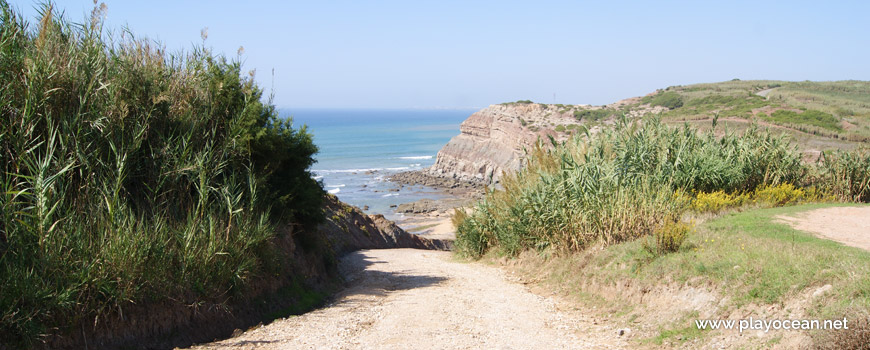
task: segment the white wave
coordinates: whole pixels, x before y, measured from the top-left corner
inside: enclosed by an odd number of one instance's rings
[[[431,159],[434,157],[430,155],[425,155],[427,156],[412,156],[398,157],[398,159],[409,160],[414,160]]]
[[[321,174],[320,176],[316,176],[312,177],[313,179],[317,181],[317,180],[321,180],[323,177]]]
[[[338,185],[329,185],[325,187],[335,188],[339,188],[347,186],[344,184],[340,184]]]
[[[421,165],[421,163],[413,163],[415,164],[411,164],[408,166],[413,167],[420,167]]]
[[[380,196],[383,197],[388,197],[397,196],[400,194],[396,193],[391,193],[393,194],[387,194]]]
[[[380,168],[370,168],[368,169],[352,169],[330,170],[312,170],[315,172],[319,174],[324,174],[345,173],[363,172],[370,171],[376,171],[383,170]]]
[[[398,171],[411,169],[408,167],[393,167],[391,168],[374,168],[352,169],[328,170],[312,170],[316,173],[321,174],[346,173],[363,173],[371,171],[371,172],[384,171]]]
[[[331,194],[336,194],[340,192],[340,188],[336,188],[326,191]]]

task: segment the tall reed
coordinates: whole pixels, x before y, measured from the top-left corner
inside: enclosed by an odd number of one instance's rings
[[[201,47],[172,55],[127,31],[114,38],[102,30],[99,10],[89,22],[77,25],[58,16],[50,3],[41,8],[39,23],[30,27],[4,0],[0,2],[0,239],[0,343],[27,345],[55,327],[62,328],[82,320],[98,323],[102,316],[134,303],[173,301],[191,304],[204,300],[222,301],[243,288],[249,279],[265,272],[277,226],[289,223],[312,224],[319,221],[322,190],[308,173],[316,148],[304,127],[294,129],[290,121],[280,120],[272,104],[261,102],[263,95],[251,76],[242,75],[240,65]]]
[[[870,202],[870,148],[861,148],[850,152],[843,151],[825,152],[819,163],[819,170],[818,178],[819,186],[834,196],[845,201]]]
[[[505,176],[502,190],[490,192],[475,208],[472,214],[460,216],[457,222],[457,249],[464,254],[477,257],[494,248],[512,256],[523,249],[552,247],[558,250],[576,251],[594,242],[615,243],[647,235],[665,223],[677,221],[690,204],[683,192],[724,190],[729,192],[750,191],[762,186],[801,181],[808,169],[801,164],[799,152],[785,138],[753,127],[741,135],[726,132],[723,137],[717,137],[711,132],[702,134],[686,126],[679,128],[666,127],[656,117],[640,121],[619,120],[614,128],[593,136],[581,135],[564,144],[549,150],[540,145],[529,153],[527,166],[516,174]]]

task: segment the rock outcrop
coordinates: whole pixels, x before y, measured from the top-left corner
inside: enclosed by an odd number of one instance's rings
[[[509,103],[511,104],[492,105],[473,114],[460,125],[460,134],[449,141],[438,153],[435,164],[425,171],[431,175],[465,181],[492,183],[498,182],[504,172],[518,170],[522,165],[526,149],[531,149],[540,139],[549,145],[551,136],[558,141],[565,140],[574,129],[567,127],[579,124],[573,112],[589,107],[580,106],[548,105],[533,103]],[[555,131],[560,126],[561,131]]]
[[[363,249],[403,248],[413,248],[435,250],[447,250],[451,248],[450,242],[424,238],[407,232],[382,215],[367,215],[358,208],[339,201],[336,197],[329,195],[326,200],[325,208],[327,215],[326,222],[320,225],[318,229],[328,241],[336,255],[342,255],[352,251]]]
[[[548,104],[541,104],[524,101],[493,105],[474,113],[460,125],[460,134],[449,141],[438,153],[435,164],[421,173],[429,176],[461,182],[491,184],[499,182],[504,173],[515,171],[521,168],[525,160],[526,150],[532,150],[540,140],[543,147],[552,146],[551,138],[558,143],[566,140],[576,133],[587,131],[593,134],[597,132],[604,126],[613,123],[616,116],[624,115],[629,118],[637,118],[650,113],[657,114],[668,109],[642,103],[640,96],[623,100],[604,106]],[[408,182],[415,177],[406,175],[394,177]]]

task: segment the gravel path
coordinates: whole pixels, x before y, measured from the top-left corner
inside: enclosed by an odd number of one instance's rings
[[[553,299],[531,293],[523,285],[509,281],[502,270],[478,263],[454,262],[450,253],[409,249],[363,250],[342,258],[340,269],[349,281],[349,287],[334,297],[335,301],[325,307],[300,316],[277,320],[268,325],[250,330],[234,338],[193,347],[197,349],[421,349],[609,349],[626,347],[625,341],[606,325],[597,325],[589,318]]]
[[[767,89],[759,91],[756,94],[762,97],[765,97],[765,99],[768,95],[773,89],[774,88],[769,88],[771,89]]]

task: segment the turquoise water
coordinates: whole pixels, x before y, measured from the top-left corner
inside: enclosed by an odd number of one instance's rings
[[[404,188],[397,192],[389,190],[400,187],[384,179],[395,172],[421,169],[434,163],[437,152],[454,136],[459,135],[459,124],[471,114],[474,110],[345,110],[290,109],[281,111],[282,116],[293,118],[294,126],[307,125],[320,151],[315,157],[317,161],[312,169],[317,179],[321,180],[326,190],[348,203],[360,207],[369,206],[368,213],[380,213],[392,219],[400,218],[390,206],[414,201],[425,198],[437,199],[441,196],[429,188],[417,186]]]

